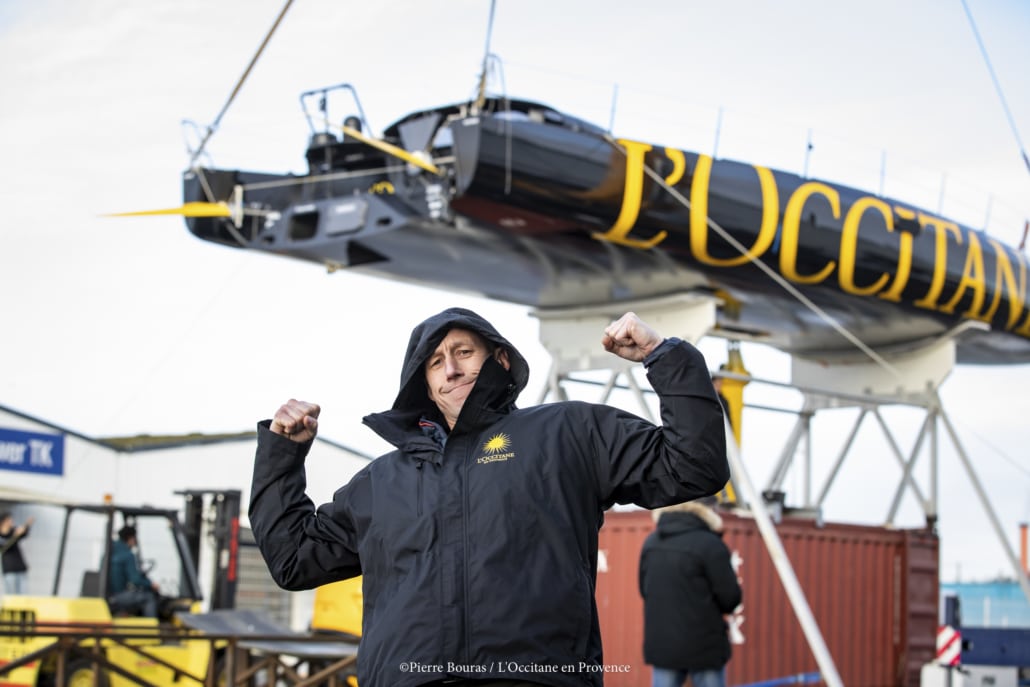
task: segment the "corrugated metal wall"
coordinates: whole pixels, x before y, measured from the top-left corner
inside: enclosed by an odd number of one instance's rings
[[[813,520],[786,517],[776,528],[845,686],[852,687],[918,686],[920,665],[934,658],[937,621],[938,572],[938,540],[930,532],[828,523],[818,526]],[[819,670],[753,519],[741,515],[722,513],[726,527],[724,542],[743,559],[740,573],[744,594],[741,629],[745,642],[734,647],[734,656],[728,667],[728,684],[741,685]],[[629,673],[610,673],[606,680],[606,687],[648,687],[651,671],[642,658],[642,602],[638,593],[637,570],[642,543],[654,525],[649,511],[609,512],[600,534],[601,558],[598,577],[597,598],[607,665],[631,665]]]
[[[238,582],[236,594],[236,609],[259,611],[269,616],[272,621],[284,627],[290,627],[291,615],[291,594],[278,586],[272,578],[255,542],[250,528],[240,527],[240,545],[238,555]]]

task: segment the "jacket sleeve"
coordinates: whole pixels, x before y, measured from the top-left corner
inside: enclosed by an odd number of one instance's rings
[[[671,505],[713,494],[724,487],[729,478],[723,410],[717,398],[704,357],[695,347],[684,341],[676,341],[671,345],[665,345],[662,354],[649,365],[647,376],[660,400],[662,426],[658,427],[634,415],[612,410],[616,417],[603,419],[597,431],[603,438],[600,450],[606,453],[607,469],[601,485],[605,508],[614,503],[632,503],[649,508]]]
[[[4,535],[0,534],[0,553],[4,553],[15,546],[19,542],[28,536],[30,527],[26,526],[23,526],[23,530],[20,534],[17,527],[13,528],[8,535]]]
[[[316,508],[306,493],[305,459],[312,442],[301,444],[269,431],[269,420],[258,424],[258,444],[255,461],[249,509],[249,518],[256,542],[273,578],[282,588],[293,591],[308,589],[361,574],[353,515],[348,507],[354,492],[362,490],[366,477],[363,471],[337,492],[333,501]]]
[[[130,553],[127,569],[129,582],[137,588],[142,589],[147,589],[151,588],[153,584],[146,574],[143,573],[138,559],[134,553]]]
[[[730,551],[720,539],[712,543],[711,550],[704,557],[705,574],[710,581],[713,597],[719,610],[725,614],[731,613],[742,601],[742,591],[732,564]]]
[[[140,589],[147,589],[153,585],[140,568],[137,556],[129,546],[118,541],[114,544],[111,556],[111,584],[113,592],[120,592],[133,587]]]
[[[649,545],[652,539],[653,531],[644,541],[638,563],[638,590],[641,597],[646,599],[647,578],[648,570],[648,554],[650,547]]]

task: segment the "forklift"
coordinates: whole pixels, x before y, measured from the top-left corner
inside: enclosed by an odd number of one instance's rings
[[[210,533],[215,544],[211,609],[231,608],[234,604],[240,500],[239,490],[184,492],[186,525],[179,521],[178,511],[147,506],[117,505],[107,498],[102,504],[67,504],[65,510],[51,592],[48,596],[6,595],[0,603],[0,682],[6,686],[43,687],[127,687],[141,684],[162,687],[208,684],[225,643],[203,638],[190,630],[182,618],[205,611],[196,567],[205,529],[204,496],[210,496],[215,515]],[[137,531],[137,557],[141,570],[159,586],[157,617],[142,617],[128,614],[113,603],[110,592],[110,558],[117,530],[129,525]]]

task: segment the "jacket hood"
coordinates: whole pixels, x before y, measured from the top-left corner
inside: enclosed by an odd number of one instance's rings
[[[699,501],[692,501],[658,509],[653,512],[659,533],[683,530],[684,520],[683,515],[693,516],[699,520],[709,529],[718,534],[722,534],[724,527],[723,519],[713,509]]]
[[[508,353],[509,371],[514,391],[504,400],[511,405],[528,383],[529,367],[523,356],[486,320],[475,312],[462,308],[449,308],[425,320],[413,329],[408,343],[401,374],[399,392],[392,406],[393,410],[436,417],[438,410],[429,396],[425,381],[425,362],[451,329],[459,328],[475,332],[494,345],[503,347]]]

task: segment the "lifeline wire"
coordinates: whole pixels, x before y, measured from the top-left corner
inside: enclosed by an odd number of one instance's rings
[[[218,127],[222,118],[238,93],[283,18],[294,0],[288,0],[278,16],[242,75],[238,81],[227,101],[215,119],[214,123],[209,126],[197,149],[193,154],[188,166],[192,168],[198,158],[202,154],[207,142]]]
[[[991,78],[997,93],[1013,134],[1019,147],[1021,156],[1029,173],[1030,171],[1030,161],[1024,147],[1016,124],[1006,100],[999,81],[996,75],[966,0],[962,0],[962,4]]]

